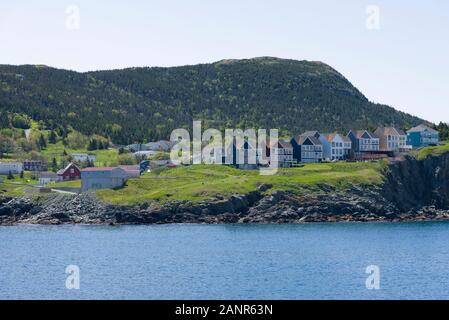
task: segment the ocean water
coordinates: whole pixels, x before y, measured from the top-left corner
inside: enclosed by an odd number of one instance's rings
[[[0,299],[449,299],[449,223],[423,222],[419,223],[342,223],[294,225],[181,225],[127,226],[43,226],[25,225],[10,227],[0,227]],[[79,267],[79,289],[66,289],[66,268],[69,264]],[[366,268],[372,264],[379,268],[379,289],[366,289],[367,276]]]

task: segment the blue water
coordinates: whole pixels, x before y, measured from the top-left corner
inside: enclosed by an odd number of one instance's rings
[[[0,299],[244,299],[430,299],[449,299],[449,223],[336,223],[331,224],[283,225],[167,225],[145,226],[28,226],[0,227]],[[365,283],[367,276],[365,270],[368,265],[377,265],[380,269],[380,290],[367,290]],[[76,264],[80,269],[80,289],[67,289],[65,267]]]

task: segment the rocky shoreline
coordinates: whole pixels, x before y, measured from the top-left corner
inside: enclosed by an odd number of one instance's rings
[[[300,194],[284,191],[269,192],[271,186],[263,185],[257,190],[244,195],[234,195],[227,199],[220,197],[207,201],[191,203],[186,201],[165,203],[149,202],[134,206],[114,205],[103,203],[90,194],[70,195],[54,195],[37,198],[0,198],[0,225],[31,224],[153,224],[176,223],[296,223],[352,221],[358,222],[375,221],[412,221],[449,220],[449,153],[441,156],[430,157],[420,161],[409,157],[402,161],[390,165],[384,172],[384,183],[380,186],[352,186],[342,190],[324,184],[306,189]]]

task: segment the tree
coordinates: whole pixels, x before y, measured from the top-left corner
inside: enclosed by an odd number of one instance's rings
[[[90,151],[97,150],[98,148],[97,140],[93,139],[91,140],[90,141],[87,149]]]
[[[49,143],[51,144],[55,144],[57,141],[57,137],[55,131],[52,130],[50,133],[48,140]]]
[[[13,127],[23,129],[29,129],[31,126],[31,122],[27,116],[25,115],[18,114],[14,114],[12,118],[12,123]]]
[[[0,135],[0,156],[1,156],[6,153],[6,154],[15,152],[17,147],[16,144],[12,138],[6,137]]]
[[[57,172],[58,168],[58,164],[56,159],[57,158],[53,157],[52,162],[52,170],[53,172]]]
[[[41,134],[39,138],[38,143],[39,149],[41,149],[41,150],[46,148],[47,147],[47,143],[45,138],[43,134]]]
[[[7,178],[7,179],[11,180],[15,178],[11,171],[9,171]]]
[[[23,179],[24,177],[24,173],[23,169],[20,173],[20,179]]]

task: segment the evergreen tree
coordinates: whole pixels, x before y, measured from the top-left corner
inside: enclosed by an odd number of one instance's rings
[[[50,133],[48,140],[49,143],[51,144],[55,144],[57,141],[57,137],[55,131],[52,130]]]
[[[55,157],[53,157],[52,162],[52,170],[53,172],[57,172],[58,168],[58,166],[57,161]]]
[[[38,145],[41,150],[46,148],[47,146],[46,140],[44,136],[44,135],[41,134],[38,141]]]
[[[89,151],[97,150],[98,148],[97,140],[96,139],[92,139],[89,143],[88,148]]]

